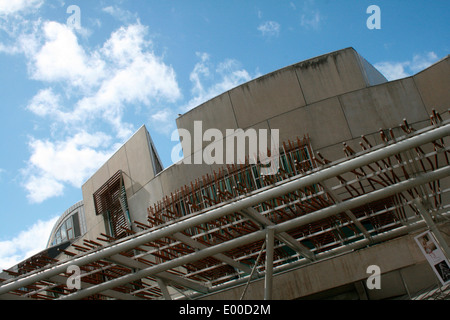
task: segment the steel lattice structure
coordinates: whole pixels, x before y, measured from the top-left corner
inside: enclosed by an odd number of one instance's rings
[[[40,256],[31,261],[18,272],[8,271],[10,278],[0,280],[0,299],[163,299],[200,298],[210,293],[248,283],[252,279],[265,278],[266,298],[271,297],[271,283],[273,274],[290,270],[349,251],[358,249],[404,235],[427,226],[424,216],[445,217],[449,214],[450,168],[448,138],[450,134],[450,122],[434,111],[429,127],[415,131],[406,121],[396,129],[380,130],[378,143],[370,143],[367,137],[361,137],[361,151],[356,151],[344,143],[343,150],[346,157],[333,162],[313,153],[308,137],[284,143],[279,174],[273,177],[263,177],[258,174],[258,164],[245,164],[227,167],[212,176],[206,176],[170,195],[148,208],[148,223],[135,222],[140,231],[123,228],[127,236],[119,238],[104,235],[60,251],[67,257],[59,261]],[[81,290],[67,289],[67,281],[71,275],[66,269],[72,265],[77,265],[82,269]]]

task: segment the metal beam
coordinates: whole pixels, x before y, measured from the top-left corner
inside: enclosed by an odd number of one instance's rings
[[[368,231],[350,210],[345,210],[345,214],[349,217],[356,226],[363,234],[369,241],[372,241],[372,238]],[[327,194],[337,203],[342,203],[342,201],[338,195],[333,191],[324,184],[326,183],[321,183],[321,185],[324,189]]]
[[[157,282],[160,288],[162,293],[165,300],[172,300],[166,284],[164,280],[160,278],[157,278]]]
[[[426,224],[424,220],[419,220],[417,222],[388,231],[381,234],[375,235],[372,238],[374,243],[378,243],[384,241],[416,231],[425,228]],[[352,243],[332,250],[321,252],[316,255],[317,261],[325,260],[331,257],[362,248],[366,247],[371,244],[368,239],[364,238],[364,239],[356,241]],[[210,290],[210,294],[211,294],[239,286],[246,282],[249,283],[249,276],[244,277],[234,281],[216,286]],[[305,260],[300,260],[292,263],[280,266],[274,268],[274,273],[281,273],[296,269],[308,264],[309,262]],[[201,295],[194,294],[188,297],[193,300]],[[261,272],[260,276],[263,277],[265,272]]]
[[[292,249],[307,259],[311,261],[315,260],[314,254],[305,246],[299,242],[287,233],[286,232],[282,232],[278,234],[277,233],[276,237],[283,242]],[[276,225],[266,217],[261,214],[252,207],[241,210],[244,215],[250,218],[264,227]]]
[[[262,248],[261,249],[256,259],[253,267],[250,276],[248,276],[248,279],[240,298],[240,300],[243,300],[249,285],[258,266],[259,261],[261,256],[262,256],[263,251],[265,250],[266,242],[263,242]]]
[[[0,296],[0,300],[19,300],[24,301],[26,300],[30,301],[35,300],[30,298],[22,296],[9,293],[7,293]]]
[[[273,269],[274,247],[274,228],[275,227],[271,226],[266,229],[266,254],[265,275],[264,296],[264,300],[272,300],[273,277]]]
[[[402,192],[416,186],[450,175],[450,167],[445,167],[431,172],[422,174],[410,179],[358,197],[350,199],[345,202],[321,209],[313,213],[292,219],[279,224],[272,227],[275,233],[283,232],[326,218],[344,211],[358,207],[368,202],[379,200],[396,193]],[[152,275],[196,261],[210,256],[236,248],[244,244],[251,243],[265,238],[266,234],[266,230],[260,230],[223,243],[200,250],[194,253],[165,262],[139,271],[133,274],[126,275],[98,285],[94,287],[79,291],[67,296],[60,299],[80,299],[105,290],[112,288]]]
[[[178,276],[168,272],[164,271],[155,275],[155,277],[160,278],[170,283],[174,283],[195,291],[203,293],[208,293],[208,288],[204,286],[197,282],[187,279]],[[140,270],[148,267],[148,265],[144,263],[140,262],[128,257],[121,255],[115,255],[107,259],[115,263]]]
[[[113,290],[110,289],[103,292],[102,293],[102,294],[110,297],[113,298],[121,300],[143,300],[142,298],[128,294]],[[49,278],[50,281],[66,285],[67,278],[59,275]],[[95,286],[94,284],[88,283],[81,281],[81,290]],[[83,277],[83,273],[82,272],[81,277]]]
[[[246,265],[242,264],[223,254],[218,254],[213,256],[214,258],[242,271],[247,274],[251,274],[251,268]],[[194,248],[199,249],[203,249],[207,248],[207,246],[183,234],[179,232],[173,235],[174,238]]]
[[[371,163],[407,150],[444,137],[450,135],[450,124],[446,124],[398,142],[364,154],[306,175],[301,175],[276,184],[271,188],[253,192],[247,197],[231,201],[218,208],[200,214],[178,223],[150,232],[143,232],[120,240],[107,247],[94,250],[83,254],[67,261],[58,263],[43,271],[39,270],[17,278],[0,286],[0,295],[65,272],[70,265],[75,264],[81,266],[105,258],[112,256],[121,252],[130,250],[138,246],[173,234],[194,226],[214,220],[233,212],[248,208],[264,201],[322,181],[345,173]],[[159,266],[162,270],[164,267]],[[315,216],[314,212],[311,216]]]

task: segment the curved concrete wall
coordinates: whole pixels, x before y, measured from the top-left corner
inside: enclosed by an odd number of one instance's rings
[[[309,134],[313,151],[319,151],[332,161],[343,157],[342,146],[343,141],[358,150],[360,138],[364,133],[375,144],[382,142],[375,140],[380,128],[396,128],[406,117],[411,124],[421,126],[429,123],[429,114],[434,106],[441,112],[447,109],[450,99],[448,91],[449,83],[449,57],[412,77],[390,82],[352,48],[348,48],[298,63],[276,71],[244,84],[220,95],[191,110],[177,119],[178,128],[186,129],[194,136],[194,121],[202,121],[203,131],[210,128],[220,129],[226,139],[225,129],[280,129],[280,142]],[[123,169],[129,202],[131,220],[147,223],[147,208],[171,193],[222,166],[221,165],[191,164],[174,164],[156,175],[153,169],[155,157],[151,157],[150,138],[144,126],[83,186],[83,197],[85,201],[88,224],[99,226],[93,229],[93,235],[104,231],[100,217],[96,217],[93,211],[92,196],[96,189],[119,169]],[[196,149],[182,143],[185,157],[192,157],[197,153],[202,153],[207,143]]]

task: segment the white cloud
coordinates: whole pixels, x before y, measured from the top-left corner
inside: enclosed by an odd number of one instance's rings
[[[303,13],[301,16],[301,26],[305,27],[309,29],[313,29],[317,30],[320,26],[321,20],[322,22],[323,18],[320,13],[321,12],[316,11],[312,11],[304,15]]]
[[[417,54],[413,56],[412,60],[397,62],[387,61],[374,64],[375,68],[376,68],[390,81],[396,80],[410,76],[430,66],[431,64],[435,63],[438,59],[437,55],[433,52],[429,52],[424,54]]]
[[[174,109],[168,108],[163,108],[165,109],[159,110],[151,115],[149,121],[153,128],[160,133],[168,135],[175,129],[175,122],[178,115]]]
[[[45,37],[45,42],[31,58],[32,78],[51,83],[65,82],[67,94],[78,93],[80,97],[72,106],[72,111],[55,113],[64,124],[70,123],[85,124],[89,120],[96,120],[100,119],[113,125],[119,138],[123,139],[130,135],[134,129],[122,121],[123,112],[128,107],[157,104],[162,101],[172,103],[181,97],[181,92],[179,88],[173,68],[165,64],[152,50],[152,42],[146,39],[147,28],[139,24],[122,27],[114,32],[101,48],[88,53],[79,45],[76,36],[70,28],[55,22],[51,22],[44,25]],[[35,105],[44,98],[53,98],[42,94],[52,92],[47,89],[41,92],[33,99],[29,109],[36,111],[43,110],[42,105]],[[54,105],[55,99],[50,99],[49,104],[46,109]]]
[[[28,193],[27,196],[31,203],[40,203],[44,201],[49,198],[60,196],[63,195],[64,185],[56,180],[52,175],[47,175],[43,172],[40,176],[30,175],[28,179],[24,185]]]
[[[51,88],[47,88],[39,91],[32,99],[29,105],[28,104],[28,109],[34,113],[39,116],[54,115],[58,114],[60,111],[60,99],[59,95],[55,94]]]
[[[258,30],[262,33],[263,36],[278,36],[280,32],[280,24],[275,21],[266,21],[266,22],[258,26]]]
[[[44,23],[42,30],[44,34],[44,45],[39,48],[37,52],[31,52],[31,59],[30,68],[33,79],[49,82],[58,82],[63,81],[69,83],[71,87],[88,87],[96,84],[103,78],[105,63],[101,60],[96,52],[89,56],[79,44],[74,30],[64,24],[52,21]]]
[[[245,82],[247,82],[260,75],[257,73],[253,76],[246,70],[242,68],[239,62],[233,59],[228,59],[216,64],[211,61],[211,57],[208,53],[202,52],[195,53],[199,59],[190,74],[190,80],[192,85],[191,92],[191,99],[186,103],[177,108],[163,108],[151,115],[149,120],[155,130],[164,134],[170,134],[175,128],[175,121],[178,116],[227,91]]]
[[[324,18],[321,13],[317,8],[316,10],[316,5],[315,0],[307,0],[303,2],[303,7],[301,11],[302,12],[300,16],[300,25],[305,28],[308,29],[318,30],[319,29],[322,22],[323,22]]]
[[[116,19],[124,23],[128,23],[134,20],[138,19],[137,15],[132,13],[129,11],[116,6],[108,6],[102,9],[102,10],[107,13],[109,14]]]
[[[100,45],[90,48],[80,43],[77,32],[66,25],[53,21],[37,22],[31,27],[24,27],[23,32],[14,32],[15,48],[27,58],[30,77],[44,85],[30,100],[27,108],[37,116],[44,119],[51,130],[51,136],[47,138],[29,137],[30,156],[23,171],[23,185],[31,202],[38,203],[63,194],[67,185],[78,187],[105,162],[117,146],[125,141],[135,130],[134,125],[124,119],[126,114],[133,111],[147,114],[147,119],[160,132],[169,133],[174,126],[177,113],[182,113],[224,92],[253,78],[236,60],[228,59],[216,64],[212,63],[208,54],[199,54],[200,61],[196,64],[190,75],[192,86],[191,99],[177,108],[173,106],[182,96],[174,69],[154,52],[154,45],[148,34],[148,28],[138,22],[117,29]]]
[[[210,56],[206,53],[197,53],[197,55],[201,61],[196,64],[190,75],[190,79],[193,85],[191,92],[193,96],[188,103],[181,108],[181,112],[185,112],[199,105],[216,96],[252,79],[259,75],[251,76],[246,69],[241,68],[239,62],[233,59],[227,59],[219,64],[215,67],[210,61]],[[210,70],[214,68],[213,72]]]
[[[37,36],[40,32],[38,30],[42,23],[40,19],[34,20],[29,20],[18,13],[10,14],[9,15],[5,12],[0,10],[0,32],[2,33],[2,37],[0,37],[0,52],[12,55],[26,53],[35,48]]]
[[[31,202],[41,202],[49,198],[63,194],[66,184],[78,187],[106,161],[116,145],[124,142],[135,130],[134,125],[123,120],[124,114],[132,109],[139,110],[144,106],[156,113],[156,119],[162,115],[157,113],[161,105],[175,102],[182,96],[177,82],[175,71],[152,51],[153,44],[147,37],[147,28],[139,24],[118,28],[102,45],[93,50],[85,49],[78,41],[75,31],[65,25],[55,22],[46,22],[41,25],[42,38],[32,32],[19,38],[24,42],[29,42],[33,45],[25,54],[29,62],[30,77],[49,86],[38,91],[26,108],[38,116],[51,120],[50,126],[57,137],[49,139],[30,139],[30,147],[31,155],[23,172],[24,180],[23,184]]]
[[[419,54],[414,55],[413,59],[409,66],[410,70],[416,73],[423,70],[427,68],[438,60],[438,56],[433,52],[427,52],[429,53],[421,54],[423,55]]]
[[[0,52],[2,52],[8,54],[15,54],[20,52],[19,48],[16,46],[11,46],[0,43]]]
[[[17,13],[21,11],[36,9],[40,7],[43,4],[44,0],[0,0],[0,16],[5,15],[13,14]]]
[[[106,68],[108,77],[104,79],[96,92],[79,100],[76,105],[74,112],[70,115],[71,119],[83,119],[87,116],[101,117],[114,126],[119,138],[124,139],[132,133],[134,129],[121,120],[125,107],[131,105],[135,105],[151,107],[162,103],[173,103],[181,97],[181,92],[177,83],[175,71],[151,51],[151,42],[144,39],[148,29],[140,25],[132,25],[127,27],[123,27],[112,34],[110,38],[104,45],[100,52],[107,63]]]
[[[158,122],[166,122],[170,120],[171,114],[172,114],[170,109],[165,109],[157,112],[151,116],[152,119]]]
[[[111,137],[100,132],[93,134],[82,131],[62,141],[53,142],[46,140],[31,139],[30,146],[32,155],[29,160],[27,168],[23,172],[26,178],[24,186],[28,193],[29,200],[34,203],[39,203],[51,197],[62,195],[65,184],[69,184],[75,187],[81,187],[82,183],[100,167],[111,155],[114,150],[111,144]]]
[[[57,216],[46,221],[38,220],[36,223],[27,229],[21,232],[15,237],[12,240],[0,241],[0,271],[3,269],[7,269],[12,267],[18,263],[45,249],[49,237],[52,229],[58,218]]]
[[[407,62],[381,62],[374,65],[376,69],[377,69],[390,81],[402,78],[408,77],[409,75],[405,69],[407,68],[408,64]]]
[[[142,55],[145,50],[151,48],[152,42],[144,38],[147,32],[147,28],[144,26],[139,24],[135,24],[126,27],[122,27],[112,33],[109,39],[105,42],[102,53],[120,66],[124,66],[128,65],[137,57]]]

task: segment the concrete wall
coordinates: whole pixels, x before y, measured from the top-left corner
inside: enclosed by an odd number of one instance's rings
[[[322,297],[326,297],[326,291],[352,284],[366,286],[366,281],[371,274],[366,273],[368,266],[375,265],[379,266],[381,270],[381,290],[363,288],[363,292],[356,298],[361,299],[383,299],[410,294],[411,295],[423,289],[436,284],[437,279],[413,238],[421,232],[417,232],[363,249],[314,263],[298,269],[273,276],[273,300],[289,300],[310,297],[321,297],[317,294],[322,293]],[[209,295],[205,300],[211,299],[224,300],[239,300],[245,286],[240,286],[225,291]],[[251,283],[248,288],[245,299],[259,300],[264,298],[264,278]],[[448,233],[450,230],[449,225],[440,229]]]
[[[364,134],[369,134],[377,131],[381,128],[385,129],[399,126],[406,117],[410,123],[415,123],[424,120],[428,118],[428,114],[414,85],[414,81],[410,78],[405,79],[399,80],[344,94],[340,96],[343,111],[353,138],[357,138]]]
[[[450,99],[448,92],[449,84],[449,62],[447,58],[415,76],[396,81],[388,82],[385,77],[352,48],[348,48],[298,63],[271,73],[237,87],[207,102],[188,112],[177,119],[177,126],[187,130],[194,136],[193,121],[202,121],[202,129],[218,128],[226,138],[225,129],[248,128],[280,129],[280,142],[310,134],[313,150],[320,150],[357,139],[363,134],[368,135],[375,133],[381,128],[395,128],[406,118],[412,124],[427,121],[433,105],[439,105],[438,111],[447,110]],[[189,157],[209,143],[204,142],[195,149],[193,141],[189,145],[182,143],[184,156]]]
[[[365,76],[366,81],[370,86],[377,85],[379,84],[388,82],[384,75],[383,75],[372,65],[365,59],[357,53],[361,64],[362,65],[363,73]]]
[[[343,158],[342,143],[345,142],[358,151],[360,136],[364,134],[375,144],[380,143],[376,139],[379,128],[396,128],[406,117],[409,123],[421,126],[429,123],[429,114],[434,106],[441,112],[449,107],[450,62],[448,57],[412,77],[390,82],[352,48],[347,48],[298,63],[276,71],[230,90],[191,110],[177,119],[177,127],[188,130],[194,137],[194,121],[202,121],[202,133],[209,128],[219,129],[223,133],[224,141],[214,141],[211,147],[220,144],[226,145],[226,129],[278,129],[280,142],[309,134],[313,151],[319,151],[330,160]],[[132,219],[146,223],[147,208],[163,197],[217,169],[223,165],[181,164],[172,165],[155,176],[149,145],[152,140],[143,126],[138,132],[103,165],[82,187],[87,223],[94,233],[104,232],[102,217],[95,216],[92,194],[119,169],[123,171]],[[208,142],[203,142],[197,146],[191,141],[190,145],[182,141],[184,156],[193,162],[195,155],[201,155]]]
[[[450,57],[446,58],[414,76],[390,82],[352,48],[342,50],[321,56],[281,69],[237,87],[206,102],[177,119],[177,128],[185,128],[194,135],[194,121],[202,121],[203,131],[209,128],[217,128],[225,134],[225,129],[280,129],[280,142],[309,134],[313,148],[332,160],[343,159],[342,143],[346,142],[357,151],[361,134],[366,135],[373,145],[380,143],[377,132],[381,128],[396,128],[406,117],[411,124],[420,128],[429,124],[429,115],[434,107],[438,112],[446,112],[450,105]],[[321,294],[330,295],[333,290],[353,288],[368,299],[380,299],[408,293],[413,293],[435,282],[436,278],[415,243],[412,234],[385,243],[306,266],[274,277],[274,299],[296,299]],[[106,232],[103,217],[95,214],[93,195],[117,170],[122,170],[132,221],[147,222],[147,208],[171,193],[222,166],[221,165],[175,164],[157,174],[153,161],[158,157],[151,152],[151,139],[146,128],[142,126],[82,187],[87,233],[75,243],[82,245],[83,238],[93,239]],[[382,273],[382,291],[368,291],[361,287],[368,276],[365,269],[372,264],[380,265]],[[263,279],[250,284],[246,297],[250,299],[263,299]],[[239,299],[243,288],[239,287],[206,297],[209,299]],[[185,156],[193,158],[209,144],[204,141],[197,149],[182,143]],[[448,180],[442,187],[448,187]]]
[[[85,208],[86,221],[88,226],[87,238],[95,239],[100,233],[105,232],[105,228],[103,216],[96,216],[93,198],[93,194],[111,177],[120,169],[123,173],[123,179],[128,199],[143,188],[155,176],[152,162],[149,137],[144,125],[89,179],[82,187],[83,200]],[[134,220],[133,212],[130,208],[131,220]],[[132,204],[136,207],[135,203]]]
[[[368,64],[363,62],[360,57],[352,47],[304,61],[271,73],[237,87],[193,109],[177,119],[177,127],[189,130],[194,137],[193,121],[202,121],[203,129],[216,128],[222,131],[225,137],[224,129],[246,128],[258,126],[272,118],[282,115],[299,108],[351,91],[364,88],[373,84],[382,82],[382,75],[369,68]],[[184,153],[186,157],[199,150],[182,143]],[[307,125],[309,118],[305,121],[299,120],[296,126]]]
[[[448,56],[426,69],[413,76],[414,81],[417,87],[428,113],[431,114],[433,107],[439,112],[446,112],[450,107],[450,54]]]
[[[450,100],[444,88],[448,82],[448,58],[413,77],[390,82],[351,47],[289,66],[244,84],[220,95],[180,116],[177,120],[178,129],[187,129],[194,138],[194,121],[201,121],[202,125],[200,136],[206,129],[215,128],[221,130],[224,140],[212,142],[210,146],[226,145],[226,129],[279,129],[281,142],[308,134],[314,151],[319,151],[330,160],[343,159],[342,143],[345,142],[356,150],[360,150],[359,143],[361,135],[365,135],[375,145],[381,143],[378,132],[380,128],[396,128],[406,117],[410,124],[420,128],[429,124],[430,105],[435,102],[444,105]],[[140,221],[146,222],[146,207],[184,186],[219,168],[224,165],[175,164],[159,173],[153,181],[129,196],[132,214]],[[189,144],[182,140],[183,155],[193,163],[196,156],[200,156],[210,142],[203,142],[197,146],[192,140]],[[438,89],[439,98],[430,93],[433,86],[428,83],[443,82],[442,88]],[[434,102],[424,102],[427,93]],[[395,134],[404,135],[400,129],[394,129]]]

